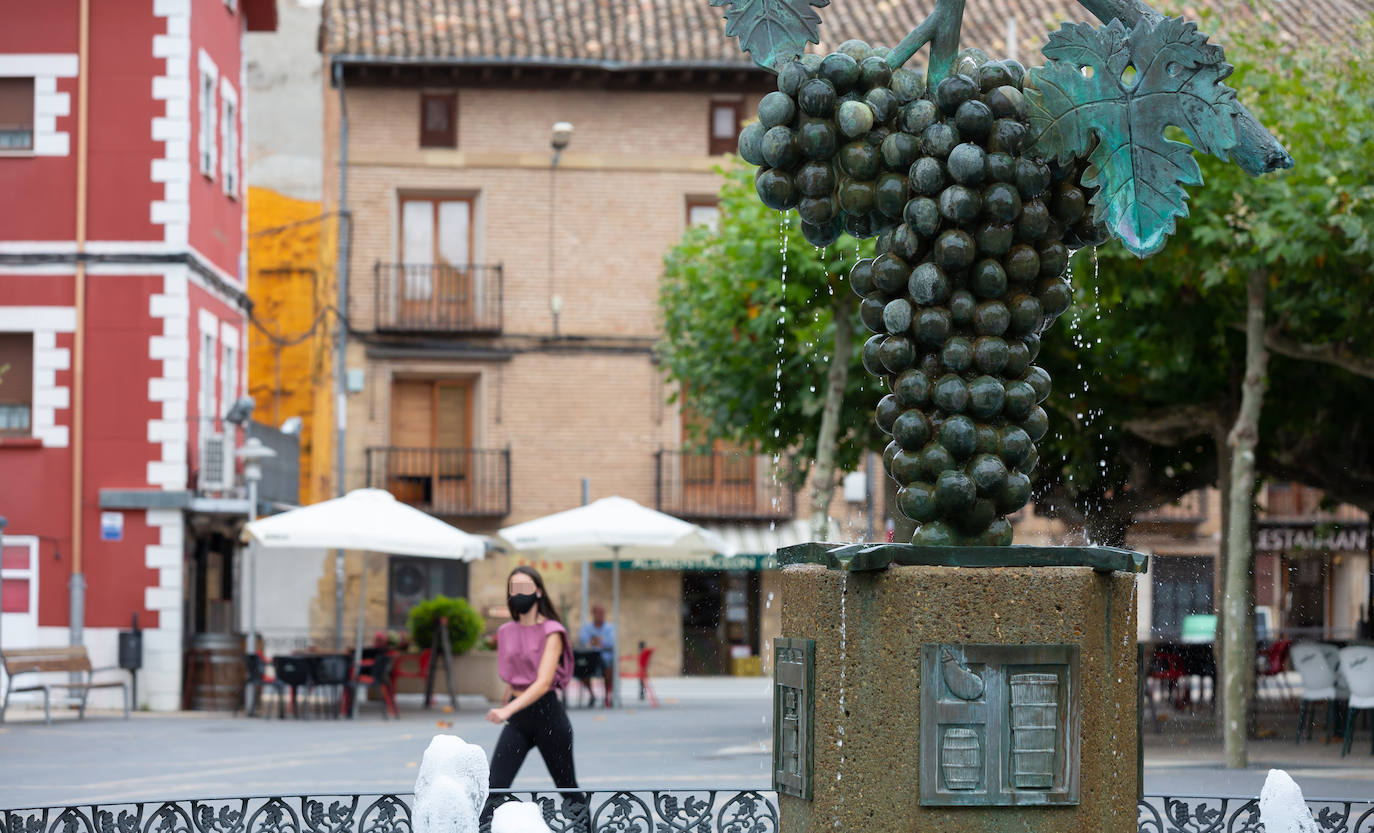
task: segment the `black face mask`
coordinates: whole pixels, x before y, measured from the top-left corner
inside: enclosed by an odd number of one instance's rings
[[[539,597],[536,593],[529,593],[527,594],[513,594],[508,597],[508,602],[511,609],[517,616],[523,615],[533,608],[537,604]]]

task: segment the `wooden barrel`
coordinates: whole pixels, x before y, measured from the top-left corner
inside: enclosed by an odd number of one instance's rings
[[[234,634],[197,633],[192,636],[187,671],[190,678],[190,708],[197,711],[235,711],[243,706],[244,687],[246,680],[246,669],[244,661],[244,636]]]
[[[940,762],[946,788],[950,790],[972,790],[978,787],[982,771],[981,752],[976,730],[966,728],[948,728],[944,732],[940,748]]]
[[[1059,709],[1058,705],[1059,679],[1055,674],[1027,673],[1011,675],[1011,702],[1012,781],[1014,786],[1021,789],[1048,789],[1054,786]]]

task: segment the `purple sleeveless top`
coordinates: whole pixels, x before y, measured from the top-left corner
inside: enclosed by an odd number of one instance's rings
[[[539,664],[543,654],[546,640],[549,634],[558,633],[562,635],[563,655],[556,670],[552,688],[558,690],[565,688],[570,680],[573,668],[573,656],[569,638],[565,627],[557,621],[548,620],[535,625],[527,626],[514,622],[505,623],[497,630],[498,672],[501,679],[513,687],[521,689],[529,687],[537,679]]]

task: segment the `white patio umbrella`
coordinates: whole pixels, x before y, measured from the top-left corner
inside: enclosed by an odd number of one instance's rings
[[[646,558],[706,560],[717,554],[732,555],[732,549],[722,537],[704,528],[646,507],[630,499],[613,495],[579,507],[501,529],[500,537],[514,549],[531,556],[570,561],[611,559],[612,563],[613,617],[617,646],[622,638],[620,616],[620,560]],[[619,705],[619,675],[617,667],[614,671],[614,704]]]
[[[484,556],[486,545],[483,539],[465,532],[430,515],[398,501],[389,492],[379,489],[358,489],[336,498],[246,523],[244,536],[258,542],[262,548],[288,550],[349,549],[465,561],[477,560]],[[367,570],[365,564],[361,574],[353,668],[359,668],[362,653]]]

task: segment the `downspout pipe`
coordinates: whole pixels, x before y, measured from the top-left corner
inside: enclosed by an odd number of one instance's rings
[[[87,237],[88,172],[89,56],[90,0],[80,0],[79,7],[76,179],[75,232],[76,257],[74,283],[74,302],[76,323],[73,339],[71,406],[72,517],[71,540],[72,570],[69,582],[69,643],[74,646],[83,645],[85,596],[86,584],[83,569],[84,482],[83,477],[84,433],[84,356],[87,269],[84,256]]]
[[[351,216],[348,210],[348,122],[343,65],[336,61],[333,65],[333,79],[337,89],[340,115],[338,180],[339,188],[337,205],[338,221],[336,271],[337,279],[335,380],[336,384],[335,462],[336,494],[341,497],[346,493],[346,427],[347,374],[346,367],[348,329]],[[335,569],[335,627],[336,649],[342,649],[344,636],[344,594],[345,574],[343,549],[334,551]],[[365,598],[359,603],[365,605]]]

